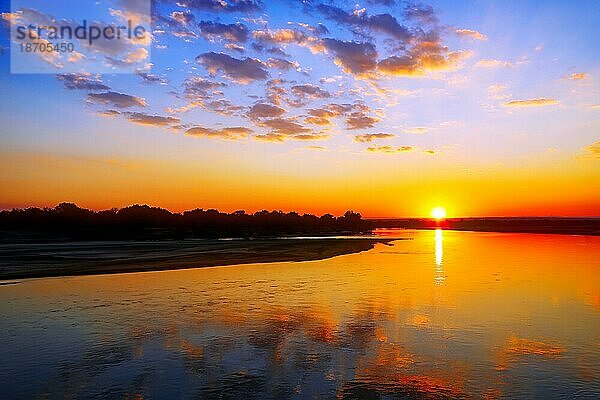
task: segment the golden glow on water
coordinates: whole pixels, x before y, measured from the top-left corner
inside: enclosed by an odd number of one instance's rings
[[[600,390],[600,259],[600,237],[461,232],[436,230],[388,232],[405,238],[363,253],[310,262],[262,264],[147,273],[36,280],[0,287],[0,314],[5,328],[0,334],[4,349],[5,376],[14,376],[12,387],[23,391],[24,397],[34,397],[51,387],[57,397],[92,397],[111,376],[117,388],[137,388],[131,395],[167,397],[175,383],[182,397],[207,397],[216,390],[255,392],[261,397],[279,397],[266,388],[278,387],[302,397],[318,397],[328,393],[341,398],[373,395],[440,395],[447,398],[474,397],[499,398],[570,397],[575,393],[589,395]],[[45,373],[28,367],[27,359],[37,359]]]
[[[443,257],[443,233],[442,229],[435,229],[435,253],[436,275],[435,280],[437,285],[442,285],[445,279],[444,272],[442,267]]]

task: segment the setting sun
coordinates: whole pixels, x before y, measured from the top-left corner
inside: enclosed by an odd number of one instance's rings
[[[446,211],[443,207],[436,207],[431,210],[431,214],[432,218],[439,220],[443,219],[447,216]]]

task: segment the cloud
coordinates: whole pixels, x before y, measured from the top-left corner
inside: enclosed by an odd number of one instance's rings
[[[373,127],[375,123],[379,122],[380,118],[367,115],[367,113],[371,111],[369,107],[362,103],[357,102],[353,104],[342,104],[332,103],[320,108],[314,109],[310,109],[307,111],[308,115],[305,119],[305,122],[315,125],[323,126],[332,124],[332,119],[336,117],[345,116],[345,120],[348,130],[361,129]]]
[[[323,53],[324,49],[319,38],[307,34],[297,29],[291,29],[266,30],[258,30],[253,32],[253,37],[259,42],[263,44],[277,45],[296,44],[300,46],[307,47],[314,54]]]
[[[493,84],[488,87],[488,89],[489,93],[492,98],[500,100],[506,99],[510,97],[510,95],[506,93],[507,86],[498,84]]]
[[[372,142],[377,139],[386,139],[395,137],[395,135],[394,134],[384,133],[375,133],[373,134],[366,134],[356,135],[354,139],[356,142],[363,143]]]
[[[276,105],[281,105],[283,100],[287,93],[286,89],[280,85],[284,82],[280,79],[272,79],[266,83],[266,96],[270,102]]]
[[[110,88],[101,81],[99,75],[92,75],[88,73],[69,73],[65,74],[60,74],[56,75],[57,79],[63,82],[66,88],[71,90],[75,90],[75,89],[92,91],[109,90]]]
[[[223,53],[208,52],[195,57],[197,62],[205,67],[211,76],[215,76],[220,71],[227,78],[235,82],[243,84],[248,84],[258,80],[266,80],[269,75],[265,68],[266,66],[259,60],[251,58],[237,59]]]
[[[87,101],[98,104],[110,104],[116,107],[121,108],[127,108],[135,106],[145,107],[147,103],[145,99],[135,96],[119,93],[117,92],[110,91],[102,93],[91,93],[87,95]]]
[[[274,118],[261,120],[258,124],[260,127],[267,128],[271,131],[265,134],[256,135],[255,139],[263,141],[280,142],[289,139],[306,141],[307,140],[319,140],[327,138],[329,136],[320,132],[314,132],[310,129],[296,122],[296,118]]]
[[[214,82],[204,78],[196,76],[188,77],[184,82],[184,93],[187,98],[201,99],[205,99],[215,94],[215,92],[226,86],[224,83]]]
[[[186,26],[190,25],[195,19],[194,15],[189,12],[173,11],[170,16],[172,20],[176,21],[177,23],[181,25]]]
[[[456,29],[455,32],[459,37],[466,38],[466,39],[483,41],[487,40],[487,36],[475,30],[467,29]]]
[[[389,154],[398,153],[410,152],[414,150],[415,149],[411,146],[402,146],[398,147],[386,146],[375,146],[371,147],[368,147],[367,150],[368,152],[379,153],[385,153]]]
[[[287,60],[279,58],[269,58],[266,62],[265,64],[270,68],[275,68],[286,71],[292,69],[297,70],[300,68],[298,63],[296,62],[291,62]]]
[[[422,24],[427,25],[438,24],[438,19],[433,8],[422,4],[409,4],[405,7],[404,14],[405,18],[416,21]]]
[[[586,73],[581,72],[579,73],[573,73],[568,76],[569,81],[570,80],[577,81],[584,80],[588,78],[588,74]]]
[[[249,31],[247,27],[240,23],[226,24],[210,21],[201,21],[198,25],[202,36],[207,40],[214,41],[225,40],[231,42],[242,43],[246,42],[249,36]]]
[[[468,51],[458,51],[450,52],[449,49],[441,44],[441,39],[438,33],[434,32],[430,33],[420,38],[407,54],[400,56],[392,56],[382,60],[378,63],[377,68],[379,72],[385,75],[398,76],[421,76],[431,71],[436,71],[451,70],[457,68],[460,62],[472,54]]]
[[[320,99],[327,98],[331,97],[331,94],[325,90],[322,89],[317,86],[310,84],[305,84],[301,85],[296,85],[291,87],[291,91],[295,96],[303,98]]]
[[[403,129],[404,134],[405,133],[412,134],[423,134],[425,133],[430,129],[426,127],[413,127],[411,128],[407,128]]]
[[[402,42],[406,42],[410,40],[412,36],[408,28],[400,24],[396,18],[388,13],[369,16],[364,9],[347,12],[340,8],[334,6],[323,4],[319,4],[315,8],[328,18],[337,22],[337,23],[347,25],[359,30],[368,30],[385,34],[394,39]]]
[[[113,118],[120,115],[122,113],[116,110],[105,110],[97,113],[97,115],[104,117]]]
[[[312,133],[308,134],[301,134],[292,136],[292,139],[297,140],[309,141],[310,140],[321,140],[325,139],[329,137],[329,135],[321,133]]]
[[[493,59],[484,59],[480,60],[475,63],[475,67],[488,68],[494,68],[501,67],[510,68],[514,66],[513,62],[504,61]]]
[[[600,141],[597,141],[586,147],[582,149],[585,153],[586,154],[578,158],[583,158],[600,159]]]
[[[352,105],[349,104],[343,105],[333,103],[321,108],[308,110],[308,115],[305,119],[306,123],[323,126],[332,124],[332,119],[343,115],[348,112],[352,110]]]
[[[184,133],[189,136],[215,138],[229,140],[238,140],[246,138],[253,132],[251,129],[243,127],[229,127],[218,129],[213,129],[202,127],[192,127]]]
[[[235,51],[239,53],[244,53],[245,49],[243,46],[233,43],[226,43],[224,47],[230,50]]]
[[[326,147],[322,146],[312,145],[310,145],[303,148],[314,151],[326,151],[327,149]]]
[[[122,59],[107,56],[105,57],[107,62],[110,64],[120,68],[126,68],[134,64],[138,64],[145,60],[149,57],[149,53],[147,49],[143,48],[138,48],[126,54]]]
[[[262,10],[262,2],[253,0],[182,0],[177,3],[181,6],[202,11],[247,13],[258,12]]]
[[[261,103],[253,105],[247,115],[250,119],[269,118],[275,118],[280,117],[285,114],[285,110],[279,107],[267,104]]]
[[[271,133],[278,134],[284,136],[289,136],[312,133],[309,129],[297,123],[294,119],[290,118],[274,118],[272,119],[263,120],[260,124],[260,126],[267,127],[271,129]]]
[[[212,111],[225,116],[232,115],[243,109],[242,107],[234,104],[227,99],[223,98],[221,99],[212,100],[202,103],[201,106],[203,108]]]
[[[556,99],[540,98],[533,98],[535,99],[519,100],[512,100],[505,103],[504,105],[508,107],[539,107],[544,106],[555,105],[559,103]]]
[[[254,135],[254,139],[261,141],[272,142],[282,142],[285,140],[285,136],[280,134],[274,133],[268,133],[266,134]]]
[[[169,113],[182,113],[187,112],[193,109],[198,108],[215,111],[223,115],[231,115],[242,108],[234,105],[224,98],[218,99],[217,97],[223,95],[222,89],[228,85],[218,82],[214,82],[208,79],[196,76],[190,76],[183,82],[183,91],[185,98],[189,100],[188,104],[177,108],[173,107],[166,108]]]
[[[136,73],[141,79],[142,77],[142,82],[148,84],[153,84],[157,83],[163,85],[169,84],[168,83],[168,81],[164,78],[157,75],[145,72],[137,71]]]
[[[319,23],[315,26],[309,24],[303,23],[297,23],[297,25],[302,27],[307,30],[317,35],[322,35],[330,33],[327,27],[321,23]]]
[[[137,124],[149,126],[162,127],[180,124],[180,120],[181,119],[169,116],[165,116],[151,115],[143,113],[127,113],[127,119],[132,122]]]
[[[360,104],[356,104],[352,107],[357,110],[347,114],[345,121],[348,129],[352,130],[359,129],[372,128],[376,123],[380,121],[380,118],[367,115],[366,112],[370,110],[366,105]]]
[[[253,37],[257,40],[261,42],[275,44],[303,43],[308,40],[308,36],[305,33],[295,29],[279,29],[274,31],[268,30],[258,30],[253,32]]]
[[[352,41],[348,42],[335,39],[322,39],[326,49],[335,55],[334,62],[341,67],[344,72],[358,75],[365,74],[374,70],[377,65],[377,51],[373,44],[365,42],[361,43]]]

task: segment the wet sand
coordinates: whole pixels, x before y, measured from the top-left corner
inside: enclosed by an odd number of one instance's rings
[[[0,244],[0,280],[47,277],[152,271],[256,263],[320,260],[344,254],[356,253],[372,249],[376,243],[388,243],[390,239],[372,238],[318,238],[318,239],[196,240],[146,242],[79,242],[32,244]]]

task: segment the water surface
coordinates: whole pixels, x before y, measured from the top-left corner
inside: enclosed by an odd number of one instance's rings
[[[0,397],[4,399],[39,398],[124,398],[129,399],[204,398],[600,398],[600,237],[439,231],[383,231],[379,234],[409,238],[376,246],[373,250],[320,261],[260,264],[155,272],[25,280],[20,283],[0,286]]]

